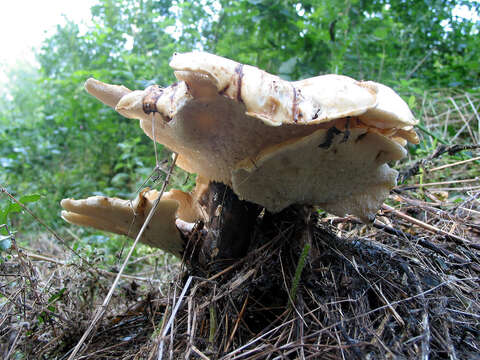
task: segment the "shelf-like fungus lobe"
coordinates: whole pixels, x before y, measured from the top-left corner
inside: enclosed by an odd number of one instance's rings
[[[288,82],[257,68],[207,53],[174,54],[170,64],[179,82],[165,88],[152,86],[142,91],[132,91],[122,86],[106,84],[91,78],[85,83],[88,92],[126,117],[140,120],[140,126],[149,137],[178,153],[178,165],[186,171],[198,174],[205,182],[218,181],[230,186],[239,197],[258,204],[273,212],[279,211],[292,204],[318,205],[335,214],[354,214],[365,220],[371,219],[396,181],[397,172],[389,167],[386,163],[406,156],[403,146],[408,142],[417,143],[418,139],[413,127],[416,122],[406,103],[389,87],[370,81],[363,82],[341,75],[325,75],[294,82]]]

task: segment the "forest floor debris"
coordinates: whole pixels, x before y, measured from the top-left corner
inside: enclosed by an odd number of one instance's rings
[[[199,269],[187,269],[177,262],[158,267],[153,259],[157,254],[139,259],[131,273],[123,276],[106,312],[75,358],[80,359],[243,359],[310,358],[341,359],[429,358],[472,359],[480,354],[480,181],[478,177],[478,161],[463,162],[448,155],[452,147],[441,146],[404,166],[410,182],[396,186],[372,225],[365,225],[353,217],[334,217],[318,211],[307,219],[299,208],[290,209],[275,218],[275,226],[259,227],[248,255],[219,272],[207,273]],[[19,247],[12,232],[13,246],[0,264],[0,353],[2,358],[68,359],[109,291],[117,269],[103,269],[98,259],[88,259],[88,264],[68,251],[50,235],[28,249]],[[477,119],[474,112],[469,117],[457,115],[460,125],[454,136],[462,145],[461,152],[469,152],[472,159],[479,155],[478,146],[467,145],[476,141],[476,129],[468,125]],[[449,110],[464,109],[470,102],[461,103],[458,97],[452,96],[457,105]],[[426,122],[430,132],[435,131],[438,118]],[[433,104],[440,118],[443,104]],[[448,122],[456,121],[453,113],[449,113]],[[430,171],[448,164],[453,165],[436,171]]]

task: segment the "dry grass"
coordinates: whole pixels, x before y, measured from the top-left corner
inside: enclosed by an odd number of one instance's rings
[[[448,91],[437,91],[424,94],[419,112],[425,127],[449,144],[453,144],[466,141],[471,144],[476,144],[480,143],[480,117],[479,113],[480,105],[480,97],[479,93],[472,93],[450,90]]]
[[[395,188],[373,225],[368,226],[351,217],[345,218],[312,215],[303,209],[293,208],[274,216],[265,213],[249,255],[220,272],[211,273],[206,269],[186,269],[176,263],[159,268],[152,265],[154,256],[139,260],[142,273],[122,277],[105,313],[81,347],[75,359],[281,359],[285,358],[364,359],[410,358],[431,359],[473,359],[480,353],[480,186],[478,161],[461,162],[480,155],[478,148],[472,146],[465,148],[426,148],[423,156],[400,165],[408,182]],[[95,259],[81,260],[50,236],[36,252],[14,246],[1,265],[0,358],[68,359],[109,292],[115,273],[100,269]],[[425,95],[422,108],[426,129],[435,136],[463,146],[477,144],[480,137],[479,95],[464,94]],[[304,245],[310,245],[300,277],[295,275]],[[295,280],[299,282],[294,298],[290,298]]]

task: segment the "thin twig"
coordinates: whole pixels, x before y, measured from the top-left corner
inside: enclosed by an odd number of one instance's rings
[[[175,306],[167,323],[161,334],[162,338],[159,345],[158,356],[158,360],[161,360],[163,357],[163,352],[165,337],[167,336],[172,325],[176,315],[182,303],[184,297],[186,293],[189,288],[193,278],[193,276],[190,276],[184,286],[181,293],[178,301]]]
[[[428,58],[432,53],[435,49],[436,48],[431,48],[427,53],[414,67],[407,75],[406,78],[408,80]]]
[[[480,181],[480,179],[478,178],[475,178],[471,179],[467,179],[459,180],[447,181],[437,182],[427,183],[419,184],[421,183],[409,185],[404,187],[396,187],[395,189],[401,190],[405,190],[409,189],[426,187],[433,186],[444,185],[462,183],[467,183],[471,182]]]
[[[450,239],[461,245],[472,245],[472,242],[468,240],[435,227],[417,219],[403,213],[383,203],[382,207],[383,209],[393,213],[398,216],[409,222],[419,226],[425,229],[434,233],[441,234]]]
[[[437,188],[431,188],[430,190],[431,192],[450,191],[458,191],[465,192],[469,191],[476,190],[480,189],[480,186],[472,186],[470,187],[455,187]]]
[[[428,172],[432,172],[455,166],[478,160],[480,160],[480,156],[472,158],[466,160],[460,161],[453,163],[440,166],[432,169],[428,169]]]
[[[465,97],[466,97],[477,119],[477,123],[478,137],[477,142],[480,142],[480,117],[476,107],[474,105],[468,93],[465,93]]]
[[[370,315],[379,311],[384,310],[392,306],[411,301],[422,296],[424,296],[440,288],[452,283],[470,281],[478,281],[480,278],[475,277],[461,279],[455,278],[447,280],[420,293],[418,293],[407,298],[391,302],[387,305],[383,305],[358,315],[336,322],[317,331],[307,335],[304,337],[305,339],[316,338],[321,334],[336,327],[341,324],[369,316]],[[220,358],[222,360],[231,359],[233,355],[237,354],[252,345],[281,328],[298,320],[297,318],[293,318],[266,332],[254,339]],[[305,314],[307,316],[321,309],[323,305],[312,310]],[[281,349],[291,346],[291,342],[278,348]]]
[[[38,222],[44,227],[60,242],[68,249],[74,254],[87,264],[87,265],[93,269],[95,269],[90,263],[90,262],[77,252],[68,245],[65,240],[64,240],[51,228],[42,220],[29,209],[29,208],[19,201],[4,188],[4,187],[0,187],[0,192],[5,194],[12,200],[28,213]]]
[[[461,118],[468,130],[472,141],[477,142],[477,140],[470,127],[469,122],[464,116],[462,112],[459,108],[455,100],[451,97],[449,97],[450,102],[451,101],[455,108],[458,112]],[[452,141],[454,140],[453,138]]]
[[[225,347],[225,352],[227,352],[229,348],[234,336],[236,332],[240,321],[243,317],[249,297],[248,294],[247,295],[242,306],[241,310],[239,314],[232,330],[232,332]]]
[[[63,266],[71,266],[71,265],[75,266],[75,264],[60,260],[50,257],[43,255],[33,253],[22,250],[22,254],[34,260],[40,261],[44,261],[57,264]],[[152,282],[161,282],[162,280],[153,279],[132,275],[125,274],[121,274],[121,277],[126,279],[139,281]],[[118,273],[108,271],[103,269],[98,268],[95,270],[104,275],[112,277],[117,277]]]
[[[447,153],[450,155],[454,155],[455,153],[467,150],[473,150],[480,149],[480,144],[470,145],[454,145],[446,146],[449,144],[443,141],[443,144],[437,147],[433,153],[426,158],[419,160],[415,162],[408,168],[401,171],[399,177],[399,182],[403,182],[409,178],[415,175],[430,161],[439,157],[445,153]]]
[[[209,358],[204,354],[196,347],[193,344],[192,346],[192,350],[203,359],[206,360],[210,360],[210,358]]]
[[[96,311],[90,325],[84,333],[82,337],[67,360],[73,360],[77,354],[87,338],[96,326],[98,322],[103,316],[106,311],[115,290],[126,266],[136,246],[150,222],[156,210],[169,181],[171,174],[173,171],[178,155],[175,153],[170,169],[164,182],[158,197],[154,202],[150,211],[127,255],[103,303]]]
[[[22,325],[22,328],[18,330],[15,338],[13,342],[10,347],[10,349],[7,355],[6,356],[5,360],[11,359],[10,358],[11,354],[12,355],[15,348],[18,340],[23,332],[23,327],[26,325]]]

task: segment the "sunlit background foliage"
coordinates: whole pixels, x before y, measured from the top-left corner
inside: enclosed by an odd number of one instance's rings
[[[204,50],[257,66],[288,79],[299,79],[326,73],[339,73],[362,79],[379,81],[394,87],[414,109],[424,91],[440,88],[455,88],[478,91],[480,75],[480,47],[479,24],[458,14],[468,13],[479,14],[479,1],[427,0],[309,0],[300,2],[287,0],[196,1],[142,0],[100,0],[92,9],[93,25],[82,32],[77,24],[69,23],[57,29],[56,33],[45,41],[38,55],[39,69],[20,65],[11,71],[9,87],[0,91],[0,183],[16,196],[39,194],[41,199],[34,205],[38,215],[48,223],[59,227],[59,200],[65,197],[85,197],[97,194],[130,198],[155,164],[151,141],[143,134],[136,121],[125,119],[84,92],[82,83],[92,76],[105,82],[123,84],[132,89],[142,89],[151,84],[167,85],[175,79],[167,64],[173,52]],[[33,219],[10,217],[17,229],[32,230]],[[176,186],[187,187],[192,183],[179,174]],[[162,157],[168,156],[166,151],[160,152]],[[5,198],[0,205],[5,210]]]

